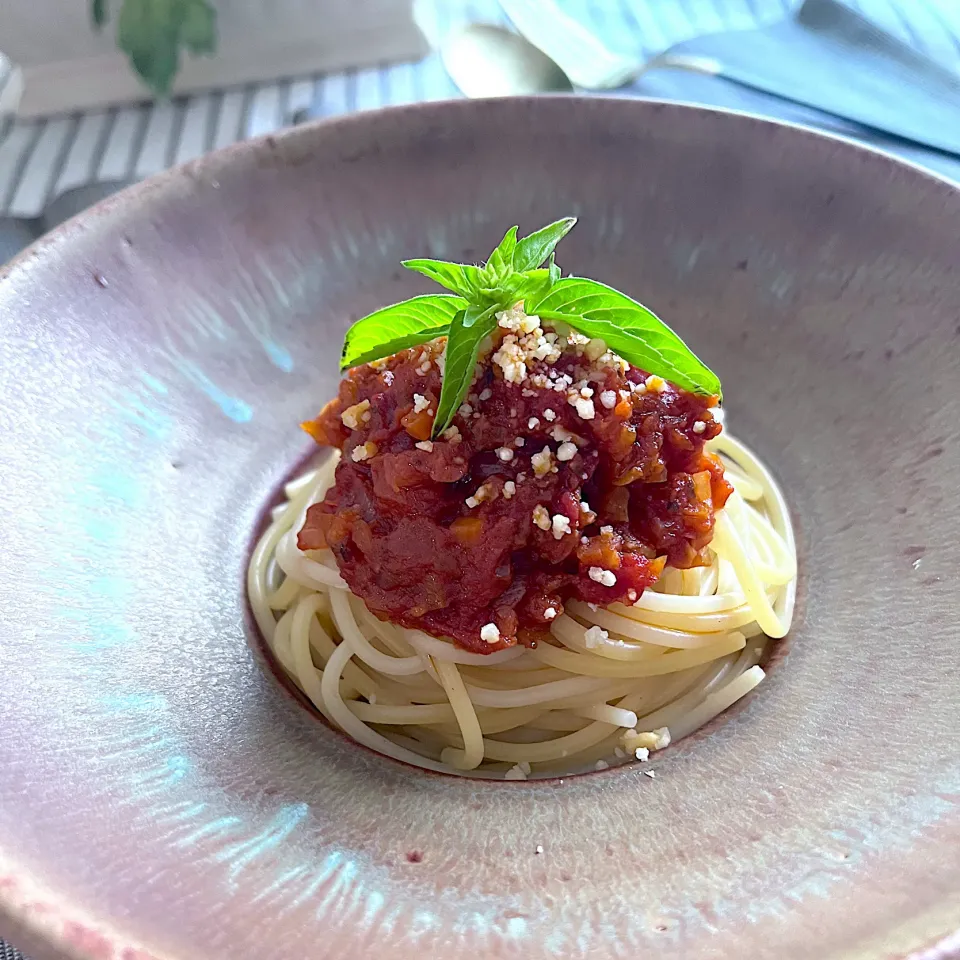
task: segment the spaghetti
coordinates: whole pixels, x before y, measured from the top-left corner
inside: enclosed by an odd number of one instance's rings
[[[274,658],[322,715],[357,741],[391,758],[431,770],[506,780],[583,771],[638,759],[697,730],[753,689],[765,676],[759,663],[769,638],[782,638],[791,626],[796,584],[795,543],[786,502],[768,470],[746,447],[724,433],[706,444],[721,460],[734,491],[717,515],[705,565],[682,569],[667,565],[658,581],[631,605],[598,606],[573,599],[550,625],[550,639],[532,647],[512,646],[479,655],[415,629],[380,621],[347,586],[329,549],[300,551],[296,540],[310,506],[321,501],[334,481],[337,453],[285,486],[287,502],[276,508],[271,523],[254,550],[248,569],[248,592],[255,618]]]

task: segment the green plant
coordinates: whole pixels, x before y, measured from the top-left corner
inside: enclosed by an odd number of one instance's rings
[[[181,49],[185,49],[194,55],[211,54],[216,50],[216,11],[208,0],[122,0],[117,26],[117,45],[129,58],[132,67],[155,94],[166,96],[179,69]],[[103,29],[109,19],[108,0],[91,0],[91,19],[96,29]]]

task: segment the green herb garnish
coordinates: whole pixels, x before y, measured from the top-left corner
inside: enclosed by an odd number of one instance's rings
[[[483,267],[429,259],[406,260],[402,265],[428,277],[453,293],[418,297],[383,308],[353,324],[346,335],[341,360],[341,370],[395,354],[400,350],[447,334],[446,363],[432,436],[438,437],[449,425],[470,388],[480,345],[496,328],[496,314],[523,300],[525,312],[547,321],[561,321],[586,336],[604,340],[607,346],[633,365],[700,395],[721,395],[720,381],[664,322],[644,306],[624,294],[597,281],[572,276],[562,279],[554,260],[554,248],[576,223],[576,218],[564,218],[518,240],[515,226],[510,229]]]

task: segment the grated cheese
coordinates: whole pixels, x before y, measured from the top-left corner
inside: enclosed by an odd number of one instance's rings
[[[369,410],[370,406],[370,401],[365,399],[347,408],[341,413],[341,419],[344,425],[349,429],[354,430],[359,427],[363,414]]]
[[[559,461],[565,462],[571,460],[577,453],[577,449],[576,445],[568,441],[561,444],[557,451],[556,456]]]
[[[548,510],[542,505],[538,504],[532,511],[532,519],[534,524],[540,529],[546,531],[551,529],[552,522]]]

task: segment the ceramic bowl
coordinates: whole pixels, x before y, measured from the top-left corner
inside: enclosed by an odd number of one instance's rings
[[[960,563],[960,242],[960,193],[944,181],[840,140],[739,115],[646,101],[559,98],[441,103],[359,115],[240,145],[142,183],[66,224],[20,257],[0,279],[0,594],[4,618],[0,656],[0,930],[40,960],[286,960],[556,958],[843,960],[954,957],[960,945],[960,654],[956,573]],[[802,566],[796,624],[768,681],[705,731],[656,756],[654,779],[633,768],[545,782],[496,783],[426,774],[370,754],[326,727],[265,669],[244,598],[244,567],[262,512],[311,445],[296,425],[334,393],[340,337],[352,318],[427,288],[398,262],[414,254],[476,261],[515,223],[525,230],[571,212],[582,219],[563,247],[562,263],[637,295],[675,326],[724,380],[729,426],[774,469],[793,508]]]

